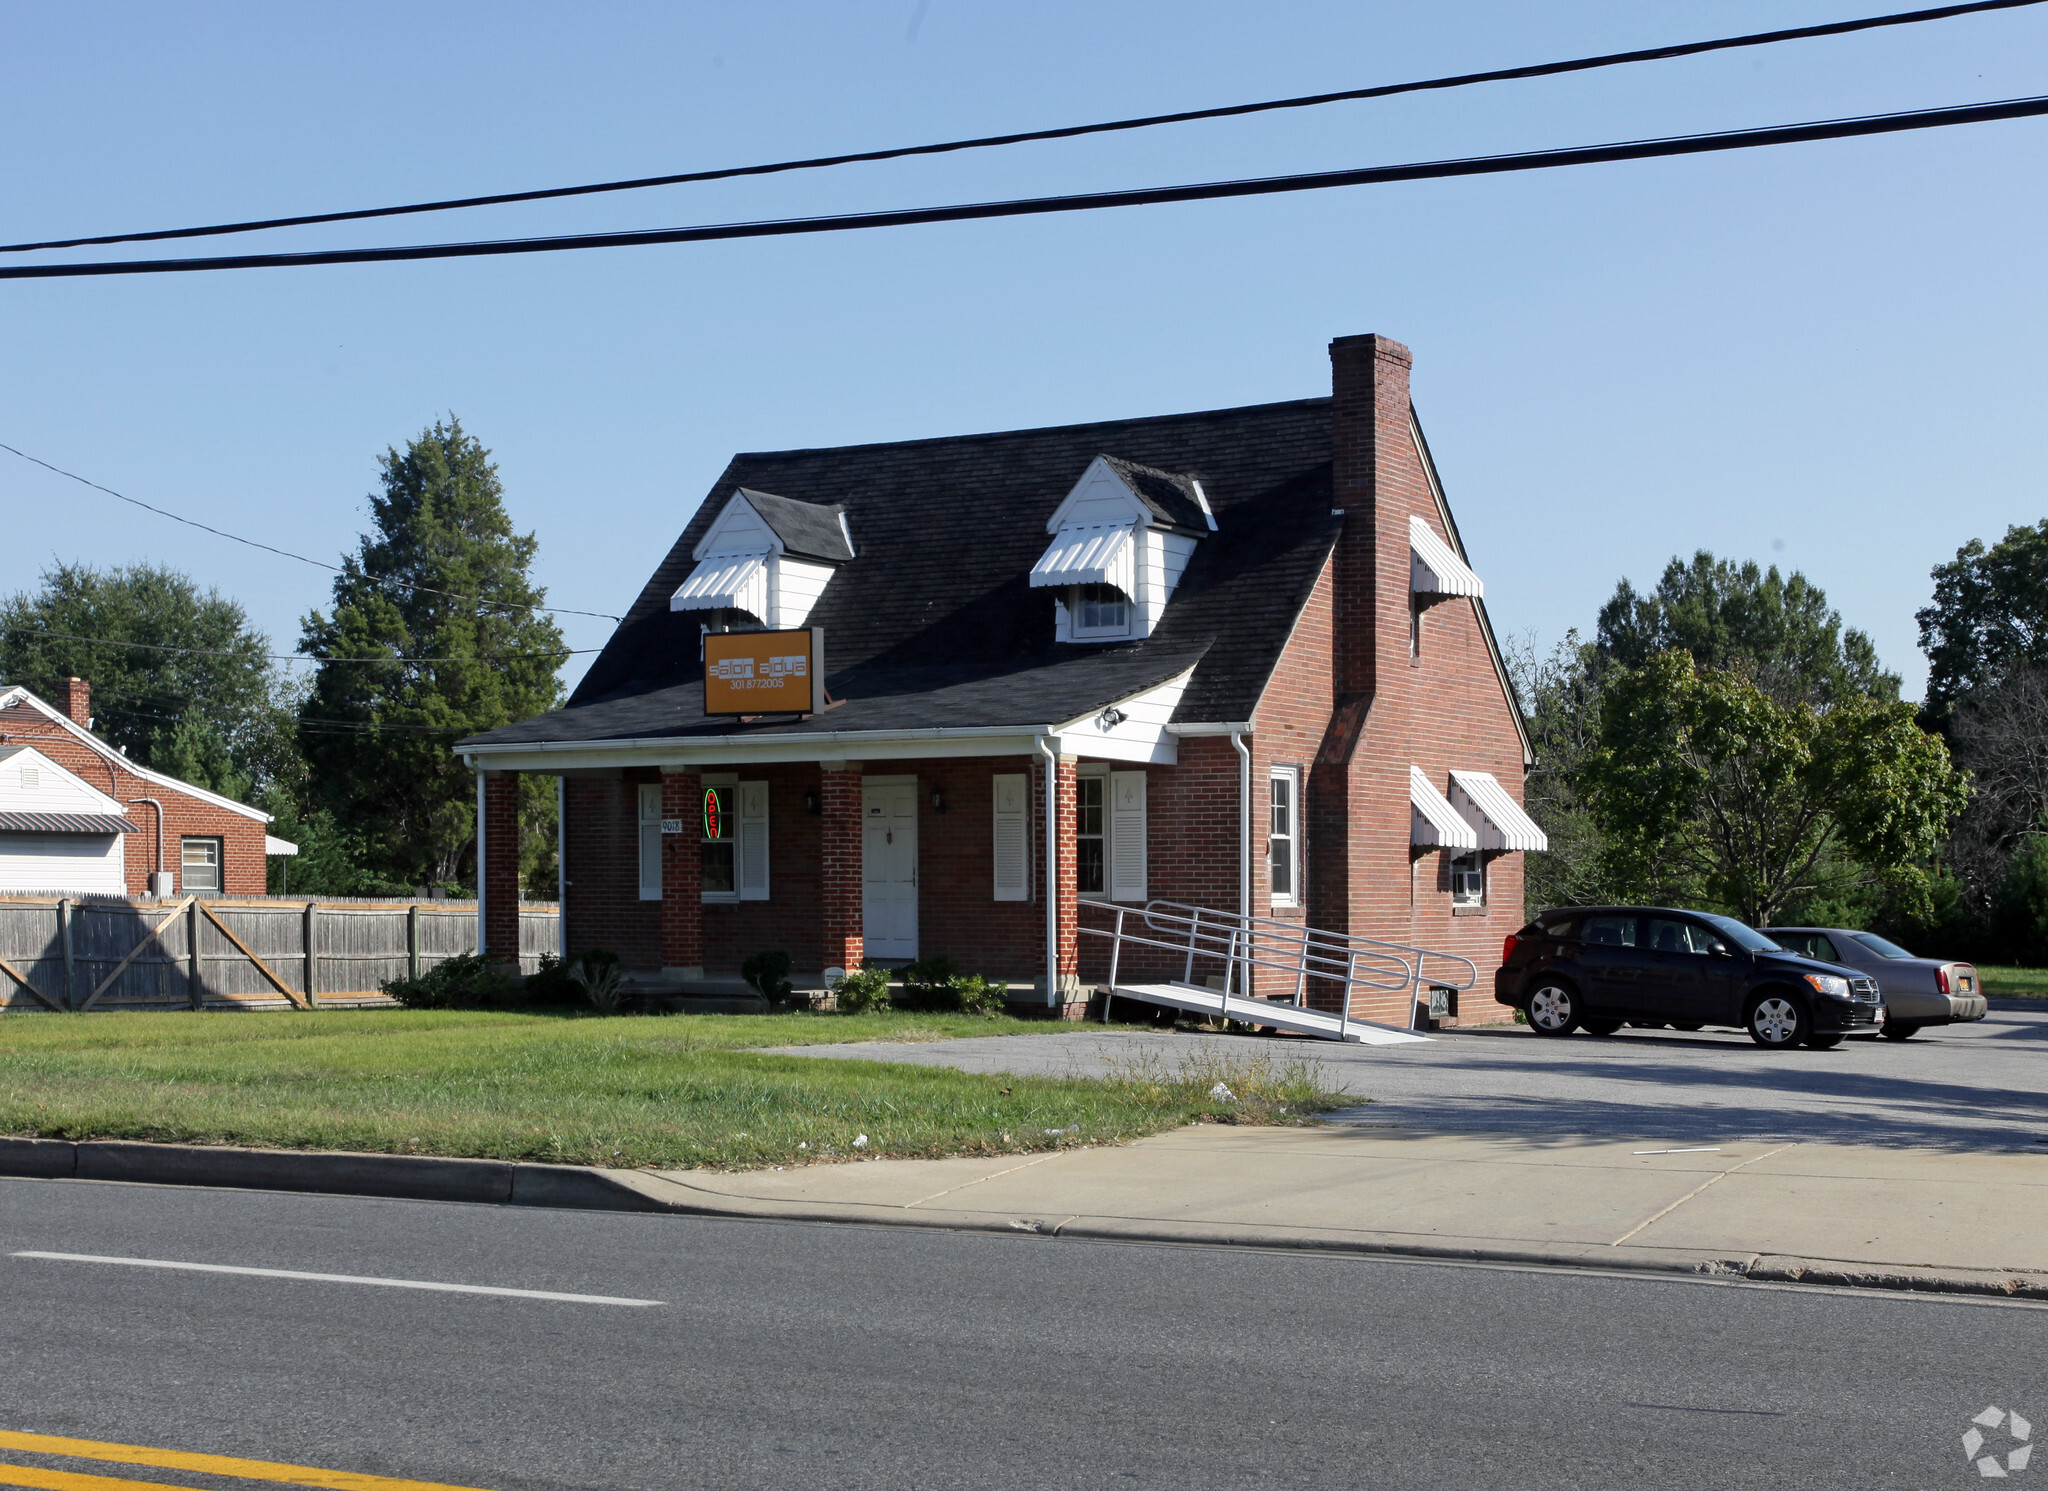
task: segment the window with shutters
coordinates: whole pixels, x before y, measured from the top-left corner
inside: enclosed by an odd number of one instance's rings
[[[1029,776],[1021,773],[993,775],[993,899],[997,901],[1025,901],[1031,899],[1030,804]]]
[[[1269,781],[1269,879],[1271,904],[1280,907],[1295,907],[1301,904],[1300,891],[1299,770],[1292,767],[1276,767],[1271,770]]]
[[[701,897],[704,902],[728,902],[769,899],[768,783],[707,778],[702,784],[699,814]]]
[[[1076,815],[1076,887],[1080,895],[1120,901],[1143,901],[1146,897],[1146,774],[1142,771],[1118,771],[1084,767],[1077,780]]]
[[[702,787],[700,808],[701,882],[702,898],[707,901],[736,900],[735,861],[736,825],[734,821],[738,783],[705,781]]]
[[[643,900],[662,900],[661,852],[662,848],[662,784],[646,783],[638,786],[638,807],[639,897]]]

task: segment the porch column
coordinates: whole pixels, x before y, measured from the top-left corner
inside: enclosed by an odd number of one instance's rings
[[[662,816],[665,821],[680,821],[680,832],[662,834],[661,874],[662,894],[661,929],[663,976],[673,980],[699,980],[703,978],[703,921],[700,842],[703,810],[701,777],[695,769],[662,767]]]
[[[480,817],[478,890],[481,903],[482,952],[490,964],[516,973],[519,954],[519,776],[513,773],[484,772]]]
[[[820,774],[820,910],[824,973],[828,979],[860,966],[864,958],[863,925],[862,771],[859,763],[823,762]]]
[[[1051,881],[1055,888],[1054,907],[1056,930],[1052,940],[1057,949],[1056,977],[1048,980],[1048,1006],[1060,1010],[1078,990],[1078,909],[1077,838],[1078,758],[1061,754],[1058,758],[1053,797],[1056,823],[1047,841],[1056,848]]]

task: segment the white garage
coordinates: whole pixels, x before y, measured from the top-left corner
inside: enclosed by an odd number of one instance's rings
[[[136,829],[124,814],[123,805],[29,746],[0,747],[0,893],[126,894],[124,835]]]

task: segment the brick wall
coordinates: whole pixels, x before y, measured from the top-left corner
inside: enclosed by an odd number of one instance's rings
[[[126,884],[129,895],[147,895],[149,873],[157,867],[158,826],[156,809],[136,799],[153,798],[163,806],[163,866],[172,873],[175,893],[182,894],[181,839],[187,836],[222,839],[222,893],[231,896],[260,896],[266,893],[265,821],[226,809],[207,800],[144,778],[125,766],[110,747],[97,752],[26,703],[0,710],[0,744],[27,744],[93,786],[122,802],[128,821],[137,825],[137,832],[123,835]]]
[[[484,836],[484,862],[479,876],[484,908],[484,952],[491,963],[517,965],[519,949],[520,838],[519,833],[519,778],[515,773],[486,773],[483,794]]]

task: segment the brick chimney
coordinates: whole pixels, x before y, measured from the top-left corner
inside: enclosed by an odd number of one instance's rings
[[[72,676],[65,683],[64,711],[71,720],[84,729],[90,729],[92,721],[90,705],[90,686],[88,681]]]
[[[1403,655],[1393,649],[1407,637],[1409,577],[1407,515],[1418,510],[1422,478],[1410,433],[1410,375],[1413,357],[1406,346],[1382,335],[1341,336],[1330,344],[1333,376],[1333,506],[1347,514],[1346,528],[1338,546],[1336,572],[1336,687],[1340,698],[1367,699],[1377,690],[1380,666],[1391,666]]]

